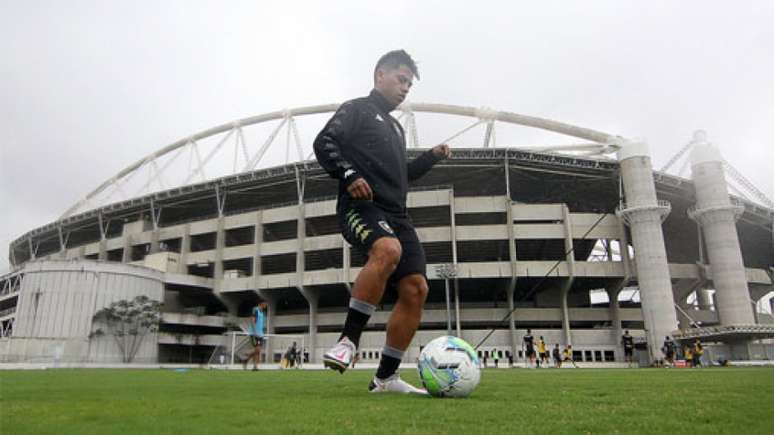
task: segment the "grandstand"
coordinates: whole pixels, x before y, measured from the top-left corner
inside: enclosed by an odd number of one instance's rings
[[[475,345],[493,328],[496,332],[478,347],[481,353],[496,350],[522,359],[521,337],[527,328],[550,343],[572,344],[578,361],[621,361],[620,335],[627,328],[638,340],[638,357],[646,363],[658,358],[664,335],[709,340],[708,356],[713,359],[769,359],[774,352],[774,318],[755,309],[756,303],[772,291],[774,210],[766,197],[749,185],[738,171],[725,170],[717,150],[699,133],[677,157],[690,154],[691,178],[653,170],[647,145],[584,128],[506,112],[451,106],[408,104],[398,109],[409,136],[409,156],[422,152],[415,113],[467,116],[474,122],[448,139],[456,142],[474,128],[484,129],[483,145],[454,142],[452,157],[412,184],[407,205],[427,255],[430,290],[420,328],[405,360],[414,361],[424,343],[449,330]],[[139,353],[137,362],[207,362],[259,301],[267,301],[269,334],[305,337],[310,363],[319,362],[325,349],[335,342],[345,316],[351,284],[366,260],[340,238],[335,213],[336,185],[305,152],[296,127],[296,117],[335,111],[336,104],[269,113],[216,127],[167,146],[112,177],[68,210],[59,220],[19,236],[8,248],[12,271],[0,279],[0,361],[41,361],[54,355],[72,362],[114,362],[119,357],[108,341],[91,338],[93,313],[113,301],[143,294],[164,302],[161,324]],[[593,142],[569,147],[517,148],[495,146],[495,126],[504,123],[540,128]],[[361,362],[378,361],[393,296],[388,292],[361,338]],[[205,168],[233,146],[233,167],[224,174],[205,177]],[[264,142],[254,150],[248,146],[243,129],[273,122]],[[275,141],[286,133],[286,164],[259,168],[264,155],[281,152]],[[178,183],[161,182],[187,151],[191,158]],[[277,363],[285,349],[268,342],[267,360]],[[202,158],[205,140],[212,140],[213,149]],[[134,178],[140,171],[149,171],[147,183]],[[742,185],[727,184],[723,173],[728,173]],[[140,185],[139,193],[114,197]],[[300,158],[290,162],[291,150]]]

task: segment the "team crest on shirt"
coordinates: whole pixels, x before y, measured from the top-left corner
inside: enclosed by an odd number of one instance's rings
[[[390,226],[388,225],[386,221],[382,220],[380,221],[378,221],[378,223],[384,230],[390,234],[394,234],[394,232]]]
[[[380,116],[381,115],[377,113],[375,117],[375,119],[381,122],[384,122],[384,119]]]

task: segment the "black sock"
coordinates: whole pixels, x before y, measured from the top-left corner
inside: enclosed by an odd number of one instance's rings
[[[393,375],[399,367],[403,356],[403,351],[387,346],[385,346],[382,351],[380,362],[377,370],[376,377],[383,380]]]
[[[351,297],[350,301],[349,308],[343,331],[339,339],[340,340],[344,337],[346,337],[358,347],[360,338],[362,331],[370,318],[375,309],[375,307],[363,301]]]

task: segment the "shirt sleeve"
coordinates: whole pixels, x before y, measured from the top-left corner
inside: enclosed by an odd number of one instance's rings
[[[362,177],[344,156],[343,149],[349,145],[354,133],[359,127],[359,112],[353,102],[349,101],[342,104],[315,139],[313,147],[318,162],[321,166],[332,178],[344,181],[347,186],[357,179]]]
[[[440,159],[433,154],[432,150],[429,150],[418,157],[407,164],[407,170],[408,180],[411,181],[415,180],[421,177],[431,169]]]

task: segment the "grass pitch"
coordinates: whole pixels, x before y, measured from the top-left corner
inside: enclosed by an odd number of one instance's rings
[[[485,370],[479,388],[468,399],[439,399],[386,395],[371,395],[365,390],[373,372],[357,370],[341,375],[326,371],[269,371],[249,372],[145,370],[57,370],[0,372],[0,434],[84,434],[299,433],[471,434],[542,433],[772,433],[774,425],[774,368],[716,368],[695,370],[669,369]],[[405,380],[418,384],[416,372],[403,370]]]

